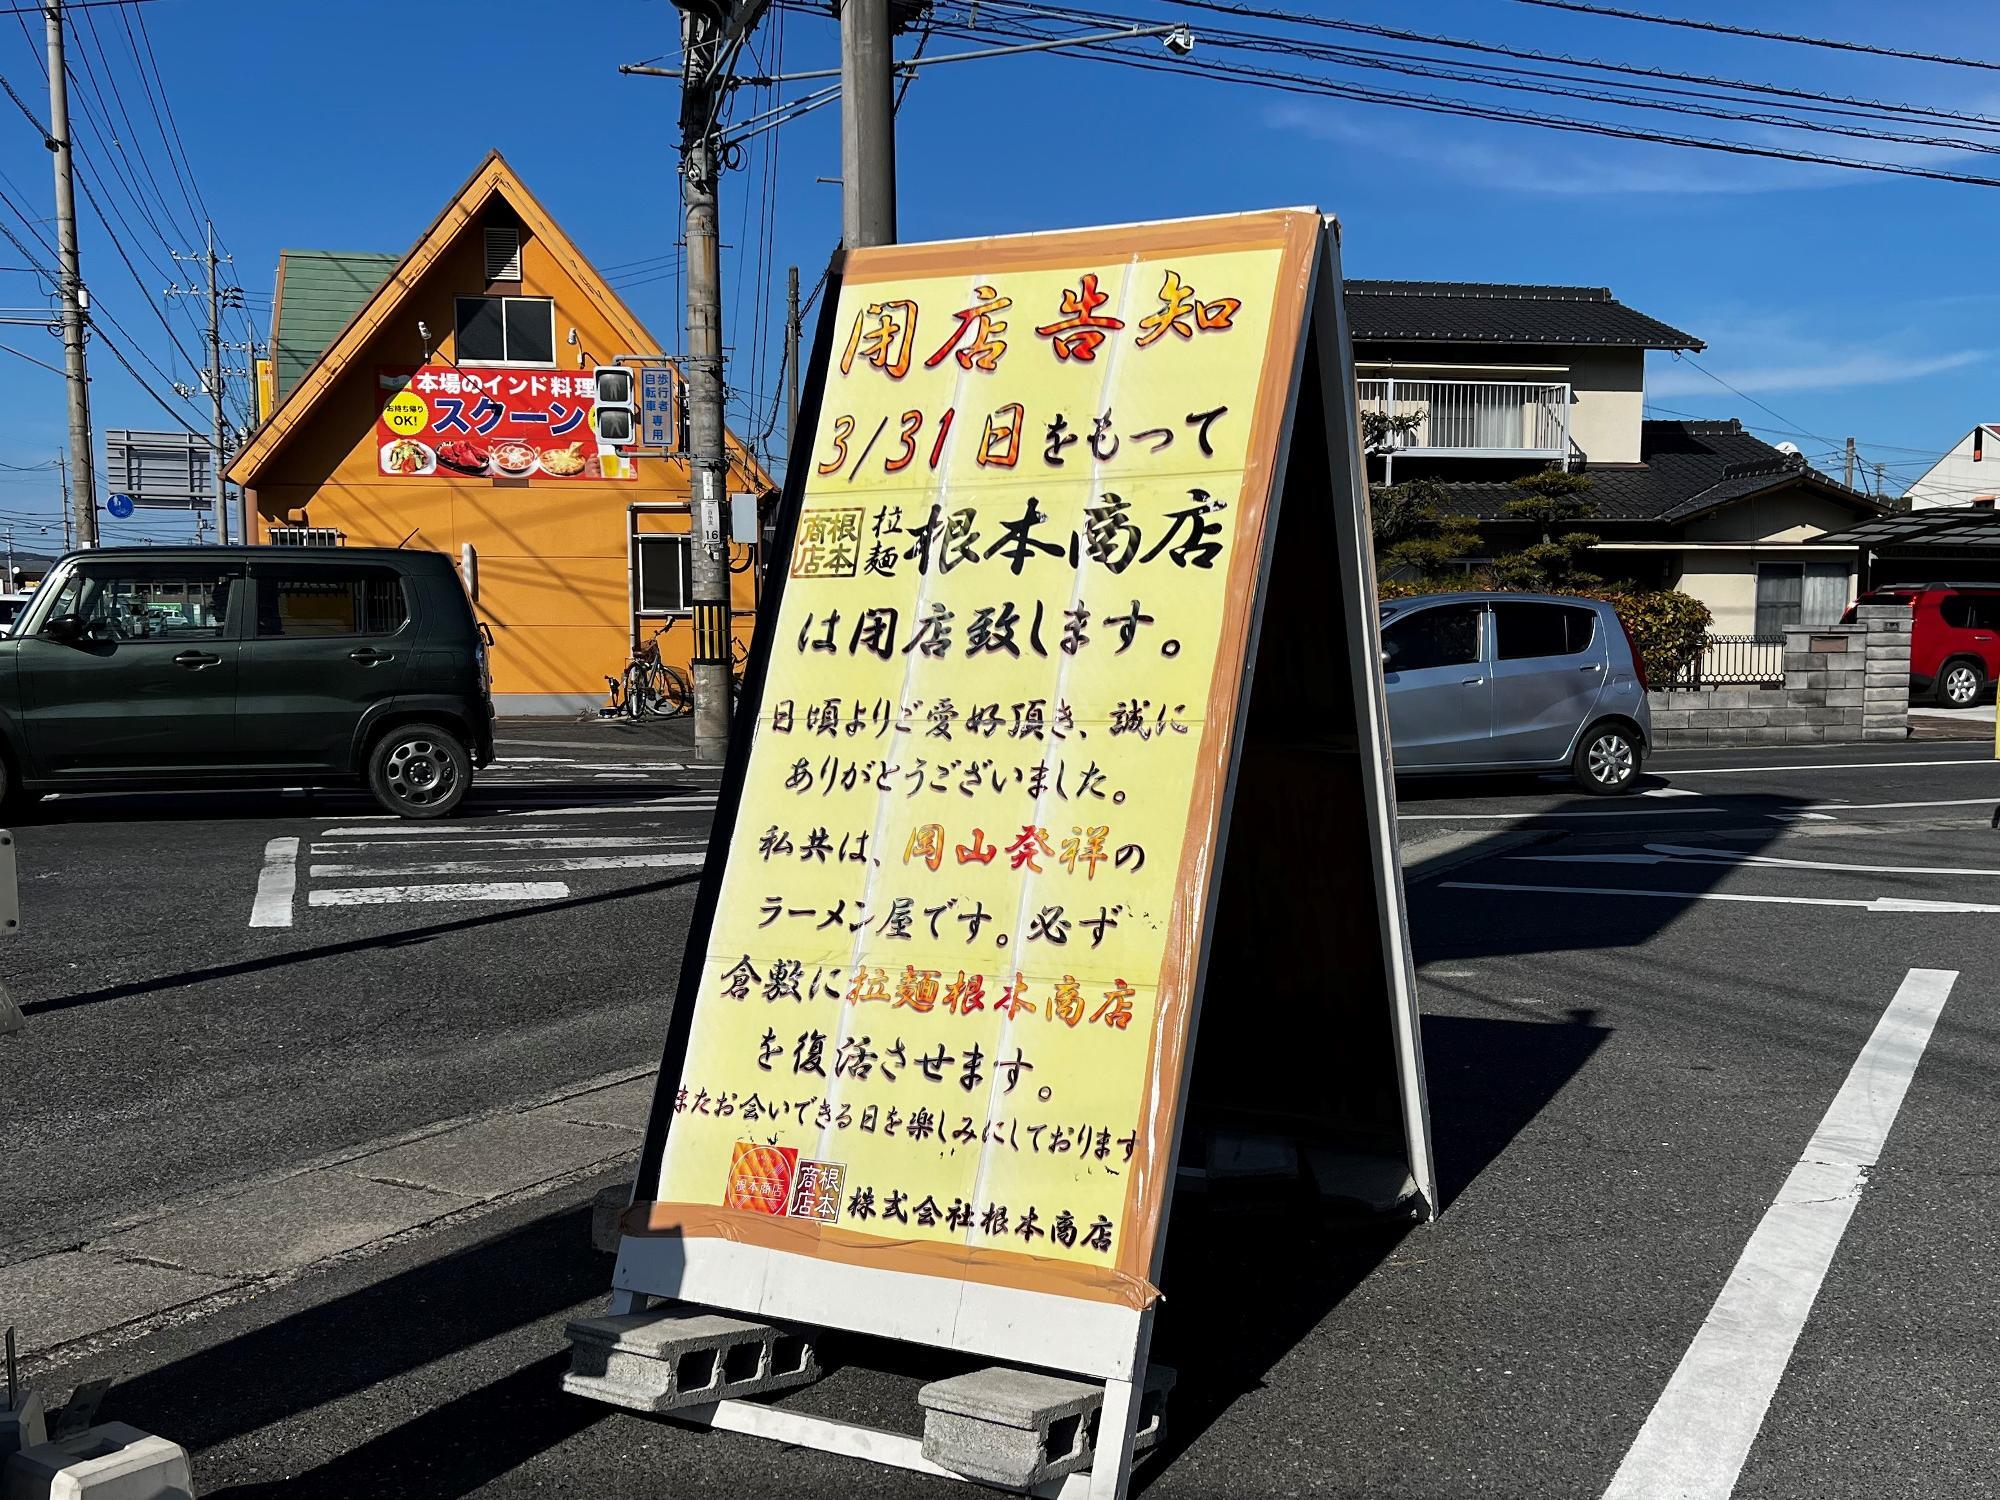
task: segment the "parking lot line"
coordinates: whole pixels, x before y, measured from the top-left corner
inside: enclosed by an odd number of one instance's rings
[[[375,866],[339,863],[313,864],[308,871],[312,879],[447,874],[502,874],[527,870],[538,872],[574,872],[599,870],[696,867],[706,862],[705,852],[588,856],[547,859],[517,860],[450,860]]]
[[[1911,769],[1938,766],[1994,765],[1994,757],[1990,755],[1971,759],[1961,758],[1909,761],[1872,761],[1825,763],[1801,765],[1737,766],[1689,768],[1672,766],[1657,772],[1677,778],[1696,775],[1785,773],[1848,770]]]
[[[1724,1500],[1731,1494],[1872,1169],[1879,1158],[1958,971],[1914,969],[1908,973],[1772,1205],[1768,1209],[1606,1491],[1605,1500],[1650,1500],[1663,1495],[1692,1500]]]
[[[569,887],[563,882],[493,882],[476,884],[434,884],[317,889],[309,892],[308,901],[311,906],[351,906],[429,902],[526,901],[559,899],[569,895]]]
[[[298,837],[278,837],[268,841],[248,926],[253,927],[290,927],[293,922],[293,906],[297,879],[296,863],[300,842]]]
[[[1542,885],[1444,881],[1439,888],[1521,893],[1642,897],[1678,900],[1841,907],[1883,912],[1950,914],[2000,913],[2000,905],[1883,896],[1870,899],[1814,897],[1664,889]]]

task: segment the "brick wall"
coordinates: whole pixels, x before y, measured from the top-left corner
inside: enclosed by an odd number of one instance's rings
[[[1782,687],[1723,687],[1650,693],[1655,748],[1672,748],[1899,739],[1907,736],[1910,611],[1903,605],[1866,605],[1859,607],[1856,624],[1787,631]]]

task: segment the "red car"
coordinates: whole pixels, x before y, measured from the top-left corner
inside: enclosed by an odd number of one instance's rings
[[[1861,597],[1857,604],[1905,604],[1912,608],[1911,663],[1911,701],[1926,697],[1946,707],[1961,708],[1975,704],[1990,683],[2000,679],[2000,583],[1935,583],[1884,586]],[[1843,618],[1850,623],[1856,614],[1851,608]]]

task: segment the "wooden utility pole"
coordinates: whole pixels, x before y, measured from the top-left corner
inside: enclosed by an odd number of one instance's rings
[[[48,144],[54,156],[57,243],[61,320],[68,394],[69,461],[74,472],[72,491],[78,545],[87,548],[97,545],[94,461],[85,342],[87,297],[81,276],[78,249],[68,108],[62,0],[48,0],[44,7],[50,96],[50,133]]]
[[[1857,458],[1856,441],[1850,435],[1845,442],[1845,450],[1843,482],[1846,487],[1852,489]]]

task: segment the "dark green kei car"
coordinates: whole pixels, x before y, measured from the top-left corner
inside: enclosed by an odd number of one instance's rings
[[[483,636],[451,560],[436,552],[354,548],[196,547],[93,550],[69,555],[58,563],[0,643],[0,794],[11,800],[57,792],[236,786],[367,786],[384,808],[407,818],[449,814],[493,755],[493,718]]]

